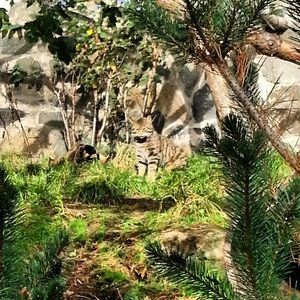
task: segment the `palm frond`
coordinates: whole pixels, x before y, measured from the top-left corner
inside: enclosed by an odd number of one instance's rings
[[[145,247],[147,256],[151,264],[157,273],[161,276],[166,277],[175,284],[177,284],[186,289],[192,294],[200,299],[222,299],[226,300],[235,299],[233,288],[226,277],[222,277],[211,268],[207,267],[204,261],[193,257],[186,257],[178,251],[170,252],[162,248],[158,242],[149,242]]]

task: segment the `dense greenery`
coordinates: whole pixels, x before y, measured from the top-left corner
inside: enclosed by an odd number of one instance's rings
[[[130,146],[120,150],[114,160],[104,165],[97,161],[79,166],[67,163],[52,167],[46,159],[34,162],[19,156],[2,157],[3,164],[0,168],[2,202],[0,206],[0,299],[62,299],[65,292],[74,293],[73,278],[82,282],[92,280],[93,292],[109,299],[159,299],[162,295],[170,299],[193,295],[205,299],[283,299],[281,286],[290,260],[289,254],[294,248],[294,222],[299,216],[299,177],[288,181],[289,170],[279,157],[270,150],[265,134],[252,121],[239,94],[234,91],[232,96],[242,109],[240,118],[232,115],[223,120],[221,139],[213,129],[207,129],[209,153],[192,155],[186,168],[169,173],[161,169],[156,183],[148,182],[134,173],[134,159]],[[99,1],[97,15],[88,17],[85,6],[76,1],[38,1],[41,8],[37,18],[23,25],[10,24],[5,12],[0,9],[0,22],[3,36],[24,35],[28,42],[34,43],[41,39],[58,60],[52,80],[53,88],[66,111],[66,131],[75,129],[73,116],[67,115],[68,107],[76,113],[76,102],[81,97],[93,95],[92,107],[94,120],[92,144],[104,134],[103,129],[115,133],[110,138],[115,141],[125,120],[124,91],[128,85],[148,86],[158,80],[155,74],[149,75],[150,71],[157,71],[157,63],[152,54],[156,45],[147,34],[151,34],[179,56],[209,63],[224,63],[223,59],[231,57],[230,72],[239,80],[238,84],[253,106],[260,102],[256,66],[247,61],[247,73],[239,77],[239,54],[248,32],[263,26],[260,13],[275,1],[208,1],[184,0],[176,15],[159,8],[155,1],[131,1],[125,8]],[[199,223],[213,223],[226,227],[231,245],[230,253],[234,268],[233,279],[198,258],[186,257],[184,253],[168,251],[155,242],[148,243],[169,226],[187,226]],[[151,263],[160,275],[169,277],[176,285],[172,287],[156,278],[147,270],[144,247]],[[27,75],[16,66],[12,71],[10,83],[17,86]],[[73,89],[71,94],[59,89],[56,84],[70,82]],[[103,106],[105,114],[99,129],[98,110]],[[75,136],[67,142],[69,147],[78,139],[77,132],[70,133]],[[80,264],[83,260],[91,263],[87,270]],[[28,7],[37,1],[27,0]],[[72,104],[67,103],[68,96],[72,98]],[[66,262],[70,263],[73,273],[69,270]],[[77,278],[78,268],[82,274]],[[177,285],[185,288],[178,291]]]
[[[190,158],[187,168],[170,173],[162,170],[156,183],[150,183],[134,174],[132,150],[126,147],[118,151],[119,155],[110,163],[102,165],[97,162],[77,166],[67,163],[53,167],[49,166],[47,159],[33,162],[21,156],[3,156],[2,160],[9,175],[11,182],[16,190],[22,210],[26,212],[21,218],[22,224],[15,232],[19,236],[8,249],[14,249],[15,256],[3,261],[6,267],[11,267],[13,258],[14,277],[6,276],[3,299],[17,299],[21,289],[23,294],[30,293],[36,299],[60,299],[62,293],[74,267],[73,252],[85,251],[89,257],[94,251],[96,244],[98,251],[94,255],[92,268],[89,275],[95,286],[101,285],[100,294],[111,293],[117,300],[116,290],[120,289],[125,299],[143,299],[148,295],[168,295],[172,299],[176,289],[157,280],[147,272],[149,278],[136,281],[135,276],[143,276],[146,260],[143,249],[149,237],[155,238],[163,230],[170,227],[185,226],[201,223],[213,223],[223,226],[227,225],[227,218],[221,210],[228,206],[223,200],[224,195],[221,181],[220,164],[211,157],[197,154]],[[274,167],[268,176],[270,186],[275,186],[289,175],[289,170],[278,156],[272,153],[271,158]],[[127,271],[126,262],[132,263],[132,273]],[[68,235],[72,244],[66,250],[62,251],[68,243]],[[68,233],[62,228],[69,227]]]
[[[155,243],[150,243],[146,248],[150,260],[160,275],[167,276],[172,281],[186,286],[194,295],[208,299],[284,299],[281,286],[287,273],[289,264],[289,253],[293,252],[293,239],[295,220],[299,219],[300,205],[300,196],[299,192],[300,184],[299,177],[296,177],[283,186],[271,186],[270,169],[274,168],[270,162],[270,153],[264,133],[245,126],[244,121],[234,115],[230,115],[222,121],[222,130],[223,134],[220,139],[215,129],[211,127],[206,128],[207,139],[206,144],[208,152],[219,160],[226,190],[227,206],[226,210],[229,220],[227,231],[228,240],[231,245],[230,255],[232,262],[233,274],[230,282],[227,276],[221,277],[215,274],[205,265],[204,261],[199,261],[194,258],[185,257],[179,253],[168,252]]]
[[[75,262],[71,261],[65,265],[69,255],[79,247],[85,246],[87,252],[92,250],[95,243],[99,245],[101,262],[91,274],[96,274],[96,282],[111,282],[111,288],[124,286],[124,299],[134,299],[129,295],[141,295],[135,299],[142,299],[148,292],[165,294],[172,293],[172,288],[160,287],[160,283],[151,278],[148,283],[133,283],[131,276],[123,270],[124,258],[121,253],[132,256],[133,264],[145,265],[145,257],[142,252],[145,237],[151,235],[155,236],[162,230],[172,225],[186,225],[201,222],[210,222],[222,225],[226,224],[226,216],[221,212],[222,198],[222,189],[212,187],[220,185],[218,172],[212,172],[211,159],[201,155],[196,155],[190,159],[188,168],[171,173],[161,170],[160,177],[155,184],[146,182],[144,178],[137,177],[133,172],[132,165],[119,166],[125,160],[117,156],[114,161],[106,165],[102,165],[97,162],[83,165],[79,167],[68,163],[53,167],[49,166],[46,158],[38,162],[33,162],[21,156],[12,156],[2,157],[19,202],[24,212],[20,218],[21,224],[13,232],[18,234],[11,245],[5,240],[5,245],[14,251],[15,255],[4,260],[5,267],[9,272],[4,277],[5,281],[1,299],[18,299],[21,290],[23,297],[30,294],[33,299],[60,299]],[[135,246],[127,249],[133,253],[127,253],[126,240],[133,234],[139,237]],[[78,210],[79,216],[74,216],[69,212],[76,203],[82,205],[82,210]],[[126,147],[123,153],[130,158],[133,153]],[[145,211],[140,217],[135,217],[134,211]],[[69,233],[71,242],[67,252],[63,251],[68,244]],[[120,241],[112,238],[116,233],[120,236]],[[117,271],[116,263],[121,264],[121,271]],[[68,233],[62,228],[69,227]],[[113,256],[116,261],[112,263]]]
[[[32,299],[56,299],[61,298],[64,288],[64,281],[61,275],[61,262],[59,255],[63,249],[67,244],[68,235],[62,228],[50,238],[42,248],[35,250],[31,255],[28,251],[28,248],[34,246],[28,242],[26,222],[30,217],[27,212],[25,203],[21,200],[22,194],[11,178],[3,165],[1,165],[0,173],[1,187],[1,242],[0,246],[1,260],[0,283],[0,295],[1,299],[21,299],[27,295],[31,295]]]

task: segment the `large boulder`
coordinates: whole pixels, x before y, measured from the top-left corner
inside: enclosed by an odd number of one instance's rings
[[[37,156],[44,155],[49,156],[53,158],[62,157],[66,152],[66,147],[63,135],[61,131],[57,128],[45,125],[41,125],[33,128],[27,128],[23,130],[16,128],[6,135],[0,144],[0,153],[20,153]]]
[[[228,260],[228,253],[230,246],[226,240],[226,231],[222,228],[215,225],[209,224],[196,224],[198,225],[193,225],[187,228],[169,229],[162,232],[160,239],[163,245],[170,251],[174,250],[178,250],[187,255],[195,255],[199,257],[203,258],[207,260],[211,260],[222,265],[226,264]]]

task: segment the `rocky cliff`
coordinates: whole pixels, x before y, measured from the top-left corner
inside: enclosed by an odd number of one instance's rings
[[[1,138],[0,151],[16,151],[34,153],[45,153],[52,156],[62,156],[66,150],[64,139],[64,127],[56,95],[51,86],[53,59],[45,44],[39,43],[32,45],[17,37],[0,39],[1,66],[0,123],[0,134]],[[216,112],[204,70],[192,64],[178,66],[171,56],[167,60],[167,72],[163,80],[158,86],[157,93],[158,97],[155,110],[159,112],[162,119],[160,131],[163,135],[171,137],[175,142],[188,150],[199,148],[203,139],[202,128],[208,124],[217,125]],[[262,94],[264,107],[269,109],[272,117],[276,119],[279,133],[283,134],[284,140],[297,150],[300,145],[298,138],[298,133],[300,128],[299,117],[300,74],[298,65],[282,61],[276,58],[266,58],[261,68],[259,82]],[[81,105],[80,113],[76,120],[76,129],[81,132],[84,143],[90,143],[92,122],[90,107],[87,101]],[[28,9],[25,2],[21,1],[12,7],[10,11],[10,17],[12,21],[21,24],[33,17],[38,11],[38,6],[34,5]],[[29,75],[30,80],[9,86],[6,79],[6,73],[16,68],[21,72],[25,72]],[[223,96],[227,97],[226,88],[222,87],[224,91]],[[9,97],[11,91],[13,98]]]

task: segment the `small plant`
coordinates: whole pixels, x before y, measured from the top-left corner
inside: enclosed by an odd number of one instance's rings
[[[70,222],[70,228],[73,233],[74,241],[80,243],[84,243],[87,241],[88,235],[87,228],[87,224],[85,220],[81,219],[76,219]]]
[[[128,281],[128,279],[126,275],[121,272],[109,269],[104,269],[101,275],[101,278],[107,282],[112,283],[123,283]]]

